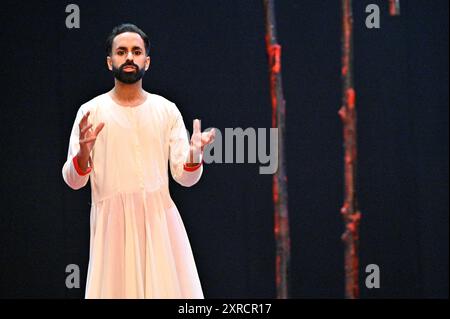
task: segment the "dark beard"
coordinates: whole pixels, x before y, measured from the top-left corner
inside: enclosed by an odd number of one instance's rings
[[[144,76],[145,72],[145,68],[140,69],[137,65],[130,63],[126,63],[117,68],[113,65],[112,68],[112,72],[115,78],[119,81],[126,84],[131,84],[135,83],[141,79]],[[126,66],[130,66],[130,65],[134,66],[137,70],[137,72],[124,72],[124,70],[123,70]]]

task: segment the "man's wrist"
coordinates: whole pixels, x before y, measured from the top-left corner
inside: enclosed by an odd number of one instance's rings
[[[191,153],[188,160],[184,163],[184,170],[187,171],[191,172],[195,171],[202,166],[203,160],[203,154],[202,150],[199,154],[195,154],[198,156],[195,156],[191,151]]]
[[[184,166],[184,170],[191,172],[195,171],[196,170],[200,167],[202,166],[202,162],[198,163],[185,163]]]
[[[189,167],[193,167],[197,166],[201,164],[201,162],[197,163],[193,163],[187,162],[186,161],[185,166]]]
[[[84,172],[85,172],[88,170],[89,154],[87,156],[79,152],[76,157],[76,160],[79,168]]]

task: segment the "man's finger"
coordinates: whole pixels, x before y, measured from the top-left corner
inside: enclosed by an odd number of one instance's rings
[[[89,130],[93,125],[94,124],[89,124],[89,125],[83,128],[80,133],[80,137],[83,138],[84,138],[84,136],[87,130]]]
[[[209,133],[210,140],[213,141],[215,138],[215,129],[213,128]]]
[[[215,131],[213,128],[212,130],[208,132],[202,133],[202,146],[209,144],[213,142],[215,138]]]
[[[97,136],[101,130],[102,130],[105,125],[106,124],[102,122],[96,127],[95,131],[95,135]]]
[[[201,133],[201,124],[199,119],[195,119],[193,123],[193,133],[196,134]]]
[[[91,136],[93,137],[90,137],[83,139],[79,141],[79,144],[85,144],[96,140],[96,136]]]
[[[82,118],[79,124],[82,128],[87,122],[87,120],[89,116],[90,112],[89,110]]]

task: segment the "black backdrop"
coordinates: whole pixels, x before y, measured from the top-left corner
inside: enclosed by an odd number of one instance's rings
[[[203,128],[270,127],[271,115],[264,36],[262,1],[77,1],[81,12],[81,29],[66,29],[65,1],[3,1],[1,7],[1,116],[0,297],[83,297],[88,258],[90,187],[74,192],[63,181],[61,171],[66,155],[70,130],[78,107],[89,99],[110,89],[114,82],[105,64],[104,40],[114,25],[124,22],[134,22],[148,34],[152,42],[152,65],[144,80],[144,89],[162,95],[177,103],[190,130],[195,117],[201,117]],[[359,198],[363,217],[361,225],[361,296],[365,298],[448,297],[448,1],[401,0],[401,17],[389,17],[386,0],[354,1],[355,77],[359,118]],[[291,298],[344,298],[343,246],[340,240],[343,225],[339,211],[342,201],[342,128],[337,112],[340,106],[340,13],[338,1],[324,0],[280,1],[276,5],[280,42],[283,47],[282,65],[285,97],[287,102],[287,153],[289,184],[289,208],[292,239]],[[259,175],[257,164],[209,164],[201,180],[194,188],[183,188],[171,182],[171,191],[189,233],[206,298],[275,298],[273,220],[270,175]],[[65,266],[73,263],[81,266],[82,288],[69,290],[65,286]],[[370,3],[379,4],[381,11],[381,29],[370,30],[365,27],[365,7]],[[381,271],[381,288],[370,290],[364,287],[365,265],[378,264]]]

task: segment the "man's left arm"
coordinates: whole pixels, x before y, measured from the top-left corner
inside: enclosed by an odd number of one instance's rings
[[[214,141],[215,135],[214,129],[208,132],[202,133],[201,132],[200,120],[194,120],[194,126],[192,138],[188,141],[186,130],[181,114],[177,109],[175,120],[171,128],[170,139],[170,158],[170,168],[172,176],[180,185],[187,187],[193,186],[200,180],[203,170],[203,165],[202,161],[203,157],[203,148]]]

